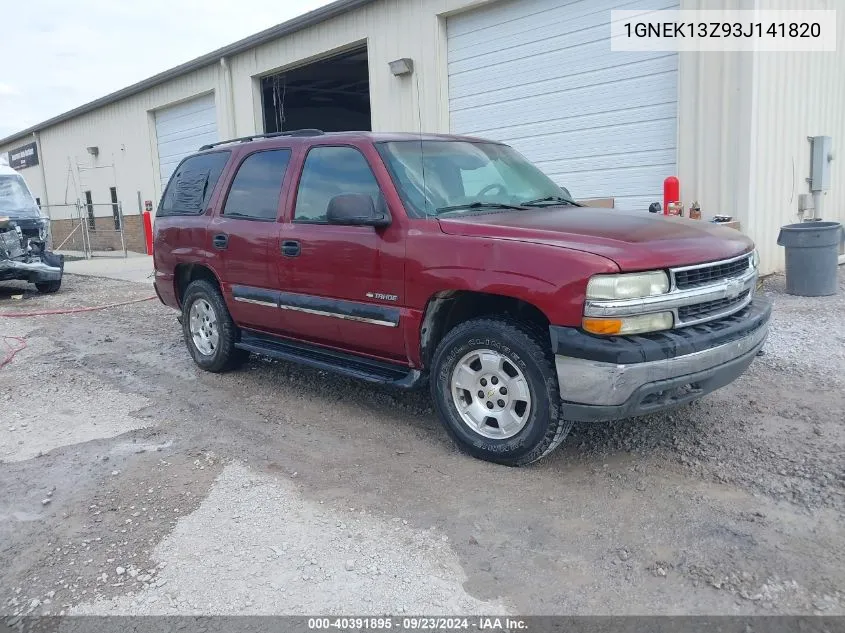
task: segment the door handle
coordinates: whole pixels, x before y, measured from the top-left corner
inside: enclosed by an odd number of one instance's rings
[[[214,235],[213,240],[213,246],[219,250],[223,250],[227,248],[228,242],[228,235],[222,233]]]
[[[299,242],[295,240],[286,240],[282,242],[281,250],[284,256],[291,257],[295,257],[299,255],[301,251]]]

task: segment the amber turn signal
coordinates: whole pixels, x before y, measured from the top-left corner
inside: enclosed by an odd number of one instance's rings
[[[662,312],[649,314],[632,316],[621,318],[603,318],[583,317],[582,328],[589,333],[608,336],[619,335],[631,335],[671,329],[674,321],[672,312]]]
[[[621,319],[614,319],[592,318],[585,317],[582,324],[585,331],[595,334],[602,335],[613,335],[621,332],[623,323]]]

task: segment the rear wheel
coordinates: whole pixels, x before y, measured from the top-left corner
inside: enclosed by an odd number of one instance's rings
[[[459,447],[473,456],[493,462],[514,466],[525,465],[542,458],[554,450],[565,438],[572,426],[571,422],[560,419],[560,400],[557,376],[547,334],[528,324],[500,318],[480,318],[458,325],[443,338],[434,355],[431,385],[432,395],[442,422]]]
[[[212,372],[223,372],[238,367],[248,356],[248,352],[234,348],[238,338],[238,330],[231,318],[222,296],[216,286],[206,280],[198,280],[190,283],[184,294],[182,305],[182,320],[183,332],[187,347],[195,363],[204,370]]]

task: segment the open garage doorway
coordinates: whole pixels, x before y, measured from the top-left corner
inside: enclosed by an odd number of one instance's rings
[[[262,78],[261,84],[264,124],[264,130],[268,133],[307,128],[314,128],[327,131],[371,130],[371,118],[367,51],[366,46],[309,64]]]

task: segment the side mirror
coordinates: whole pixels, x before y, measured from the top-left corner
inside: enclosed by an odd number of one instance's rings
[[[326,217],[329,224],[342,225],[351,225],[381,227],[390,225],[391,220],[386,210],[381,208],[377,210],[372,198],[366,194],[343,194],[333,197],[328,204]]]

